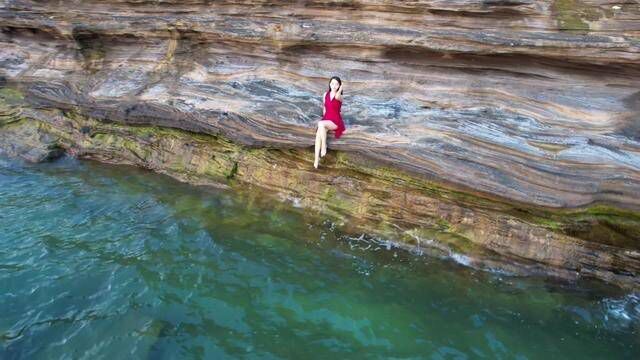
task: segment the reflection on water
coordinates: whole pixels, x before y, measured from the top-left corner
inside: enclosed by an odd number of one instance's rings
[[[494,359],[633,358],[639,349],[640,297],[594,282],[568,284],[541,278],[519,278],[474,270],[454,262],[407,252],[384,240],[361,234],[342,234],[331,222],[305,214],[302,209],[269,201],[259,194],[245,196],[183,184],[167,177],[126,166],[110,166],[66,158],[51,164],[27,165],[0,159],[0,358],[154,358],[377,358],[384,357],[454,359],[481,358]]]

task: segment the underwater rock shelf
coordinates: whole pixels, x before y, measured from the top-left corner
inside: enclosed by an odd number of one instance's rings
[[[0,152],[42,162],[65,153],[107,162],[135,164],[194,183],[240,187],[254,184],[267,189],[276,196],[345,220],[345,227],[400,238],[405,244],[467,254],[472,265],[531,272],[552,272],[565,277],[587,275],[637,288],[640,263],[640,4],[613,5],[605,1],[350,1],[297,3],[250,1],[82,1],[66,7],[57,2],[17,1],[0,2]],[[322,95],[332,74],[345,79],[343,114],[348,130],[340,140],[331,139],[319,171],[312,171],[313,128],[322,115]]]

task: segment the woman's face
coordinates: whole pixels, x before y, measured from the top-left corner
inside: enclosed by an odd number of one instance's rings
[[[335,79],[331,79],[330,83],[330,87],[333,91],[337,91],[340,85],[338,81]]]

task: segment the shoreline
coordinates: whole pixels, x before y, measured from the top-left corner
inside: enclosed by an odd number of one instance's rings
[[[544,274],[572,280],[582,277],[595,278],[634,290],[640,289],[640,257],[639,244],[608,229],[612,223],[631,233],[640,229],[640,215],[631,211],[600,205],[578,209],[554,209],[527,207],[506,201],[502,202],[446,188],[403,171],[386,166],[358,154],[330,149],[319,170],[313,171],[313,152],[308,149],[285,149],[251,148],[237,144],[220,135],[215,136],[156,126],[127,125],[100,121],[69,111],[54,109],[36,109],[4,103],[4,116],[0,116],[0,145],[8,155],[18,156],[35,162],[52,160],[66,153],[80,159],[89,159],[107,163],[130,164],[168,175],[187,183],[246,190],[249,186],[257,186],[273,194],[273,198],[337,219],[346,219],[342,225],[351,233],[363,232],[386,239],[398,239],[398,245],[410,249],[418,249],[446,256],[459,256],[459,260],[475,268],[499,269],[516,274]],[[605,242],[596,242],[597,236],[609,235]],[[578,232],[585,224],[591,224],[589,231]],[[569,236],[573,232],[583,237]]]

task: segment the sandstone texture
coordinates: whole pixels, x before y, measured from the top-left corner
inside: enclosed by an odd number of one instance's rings
[[[66,153],[102,161],[136,164],[195,183],[257,185],[306,206],[351,219],[351,223],[386,235],[395,230],[408,243],[475,254],[472,260],[486,265],[499,258],[517,259],[520,269],[547,268],[567,276],[583,274],[638,288],[640,267],[640,1],[517,0],[499,1],[176,1],[36,1],[0,0],[0,152],[40,162]],[[315,124],[322,116],[322,96],[333,74],[346,81],[342,111],[348,130],[340,140],[329,139],[329,152],[318,171],[311,171]]]

